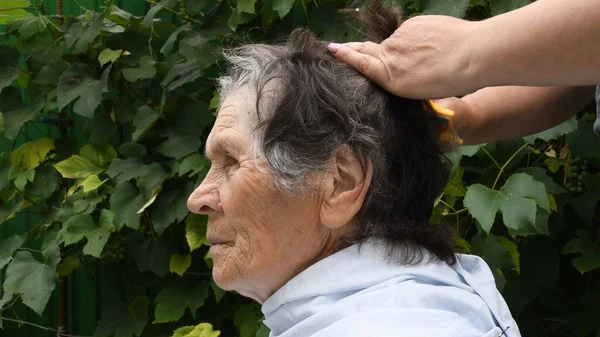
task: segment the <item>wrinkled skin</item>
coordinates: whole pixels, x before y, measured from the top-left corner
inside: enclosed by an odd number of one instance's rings
[[[337,250],[338,237],[329,229],[321,224],[319,215],[322,199],[318,190],[304,198],[289,198],[280,193],[272,184],[269,170],[261,159],[254,160],[251,150],[251,138],[249,132],[248,121],[255,110],[249,111],[255,99],[247,90],[231,93],[225,100],[206,144],[206,153],[213,164],[204,180],[189,197],[188,206],[191,212],[205,214],[209,216],[207,237],[211,245],[210,252],[213,259],[213,276],[217,284],[223,289],[236,291],[261,303],[289,280],[310,265]]]

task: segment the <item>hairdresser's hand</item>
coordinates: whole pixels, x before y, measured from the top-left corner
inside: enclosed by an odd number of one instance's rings
[[[368,42],[353,42],[341,45],[337,44],[330,44],[329,49],[336,57],[352,66],[390,92],[399,96],[417,99],[439,98],[463,95],[479,89],[477,81],[474,77],[473,71],[477,57],[470,55],[476,43],[471,41],[474,32],[477,28],[477,23],[445,16],[430,15],[411,18],[402,24],[393,35],[379,44]]]
[[[454,116],[452,119],[452,127],[457,132],[458,136],[469,144],[471,142],[472,134],[471,130],[478,116],[475,112],[475,109],[471,102],[455,97],[449,97],[447,98],[435,100],[435,103],[442,107],[454,111]]]

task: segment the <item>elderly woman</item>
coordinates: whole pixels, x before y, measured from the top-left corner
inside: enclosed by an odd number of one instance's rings
[[[492,274],[484,261],[474,256],[455,254],[452,234],[446,227],[430,225],[427,220],[433,203],[447,181],[449,170],[439,137],[439,123],[423,112],[423,103],[392,96],[328,53],[326,44],[304,31],[295,31],[284,45],[246,45],[227,54],[231,66],[227,76],[220,79],[222,101],[216,122],[206,144],[206,155],[213,163],[204,180],[189,198],[188,207],[193,212],[209,216],[207,236],[213,261],[213,276],[219,287],[236,291],[261,303],[272,337],[308,337],[396,336],[409,337],[476,336],[480,337],[519,336],[519,330],[496,287]],[[388,37],[400,23],[400,10],[373,3],[362,17],[366,36],[376,39]]]

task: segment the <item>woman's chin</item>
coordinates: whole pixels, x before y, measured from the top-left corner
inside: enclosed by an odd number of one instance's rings
[[[213,264],[212,275],[214,281],[218,287],[224,290],[229,291],[235,290],[232,285],[233,285],[233,277],[225,270],[221,268],[217,265]]]
[[[233,286],[237,278],[234,271],[239,270],[234,266],[227,265],[233,262],[227,256],[227,251],[231,249],[231,246],[217,245],[212,245],[209,251],[213,261],[212,273],[213,279],[218,286],[222,289],[228,291],[235,290]]]

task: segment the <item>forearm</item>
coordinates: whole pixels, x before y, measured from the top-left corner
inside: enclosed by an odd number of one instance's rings
[[[466,65],[470,78],[478,88],[511,85],[542,86],[580,86],[600,83],[600,16],[600,3],[596,0],[540,0],[519,9],[474,24],[471,47],[466,57]]]
[[[594,87],[494,87],[482,89],[461,99],[469,105],[470,109],[456,111],[455,126],[460,137],[464,140],[465,144],[476,144],[499,140],[518,138],[545,130],[564,121],[576,113],[592,100],[594,96]]]

